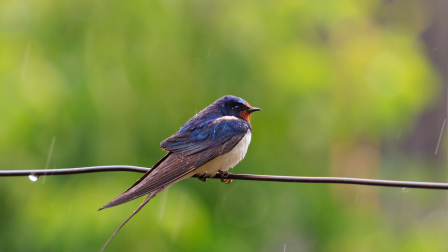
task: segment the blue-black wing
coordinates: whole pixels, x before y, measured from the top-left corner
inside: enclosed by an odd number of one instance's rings
[[[250,124],[244,120],[233,117],[221,117],[199,125],[185,125],[178,132],[161,143],[161,147],[169,152],[166,156],[159,161],[156,165],[132,186],[127,190],[110,202],[101,208],[102,209],[122,204],[155,191],[161,191],[177,181],[194,172],[197,168],[219,156],[230,152],[240,141],[251,128]]]
[[[219,156],[227,153],[234,148],[251,128],[250,124],[246,121],[232,116],[227,116],[212,120],[204,126],[184,126],[178,132],[161,143],[161,147],[166,150],[174,153],[178,153],[185,157],[194,155],[194,156],[198,155],[202,157],[196,160],[196,167],[199,167],[209,161]]]

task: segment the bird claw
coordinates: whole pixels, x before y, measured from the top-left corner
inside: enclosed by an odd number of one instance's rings
[[[230,173],[226,171],[219,171],[219,173],[221,180],[222,183],[228,184],[232,182],[232,179],[226,179],[229,177]]]
[[[207,181],[207,177],[205,176],[208,174],[204,174],[200,176],[199,177],[199,174],[197,178],[203,182],[206,182]]]

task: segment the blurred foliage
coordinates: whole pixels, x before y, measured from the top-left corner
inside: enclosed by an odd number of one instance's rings
[[[403,131],[403,138],[410,132],[418,115],[440,98],[440,79],[427,57],[419,35],[432,21],[423,1],[344,0],[340,1],[267,1],[253,0],[231,1],[109,1],[3,0],[0,6],[0,169],[44,169],[53,136],[57,139],[48,168],[60,168],[115,164],[150,166],[164,155],[158,144],[172,134],[193,115],[221,96],[229,94],[239,96],[263,110],[252,117],[253,135],[247,158],[231,172],[242,173],[317,176],[331,176],[339,172],[334,160],[348,161],[334,150],[345,145],[349,157],[361,142],[380,148],[382,141]],[[229,185],[209,180],[206,184],[192,178],[177,184],[154,199],[121,230],[108,247],[108,251],[283,251],[286,243],[286,251],[444,251],[448,250],[447,229],[446,196],[441,192],[412,190],[405,194],[397,189],[373,189],[378,198],[363,195],[362,187],[236,181]],[[95,211],[131,185],[141,174],[104,173],[42,178],[32,184],[27,178],[0,178],[0,251],[96,251],[140,203],[140,199],[121,206],[99,212]],[[440,180],[444,173],[426,168],[434,164],[415,157],[401,156],[386,158],[374,156],[373,176],[391,179]],[[356,197],[341,191],[342,187],[355,193]],[[369,161],[361,158],[360,165]]]

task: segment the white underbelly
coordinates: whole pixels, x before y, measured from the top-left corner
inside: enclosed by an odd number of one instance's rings
[[[240,141],[231,151],[212,160],[195,170],[191,175],[197,174],[200,175],[213,176],[219,171],[226,171],[231,168],[238,164],[245,156],[249,145],[251,140],[251,133],[249,129],[246,134]]]

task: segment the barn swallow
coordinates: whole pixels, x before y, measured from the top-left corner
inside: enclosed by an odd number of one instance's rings
[[[229,95],[219,99],[198,113],[184,124],[179,131],[161,143],[161,148],[169,153],[161,159],[133,185],[114,199],[99,209],[100,210],[119,205],[138,198],[142,196],[147,195],[143,202],[134,212],[114,233],[104,245],[101,250],[102,251],[121,228],[139,211],[147,204],[149,200],[178,181],[197,175],[203,181],[219,173],[222,182],[230,182],[225,179],[228,174],[227,170],[232,168],[242,160],[246,154],[251,138],[252,128],[250,124],[251,113],[261,110],[252,106],[241,98]]]

